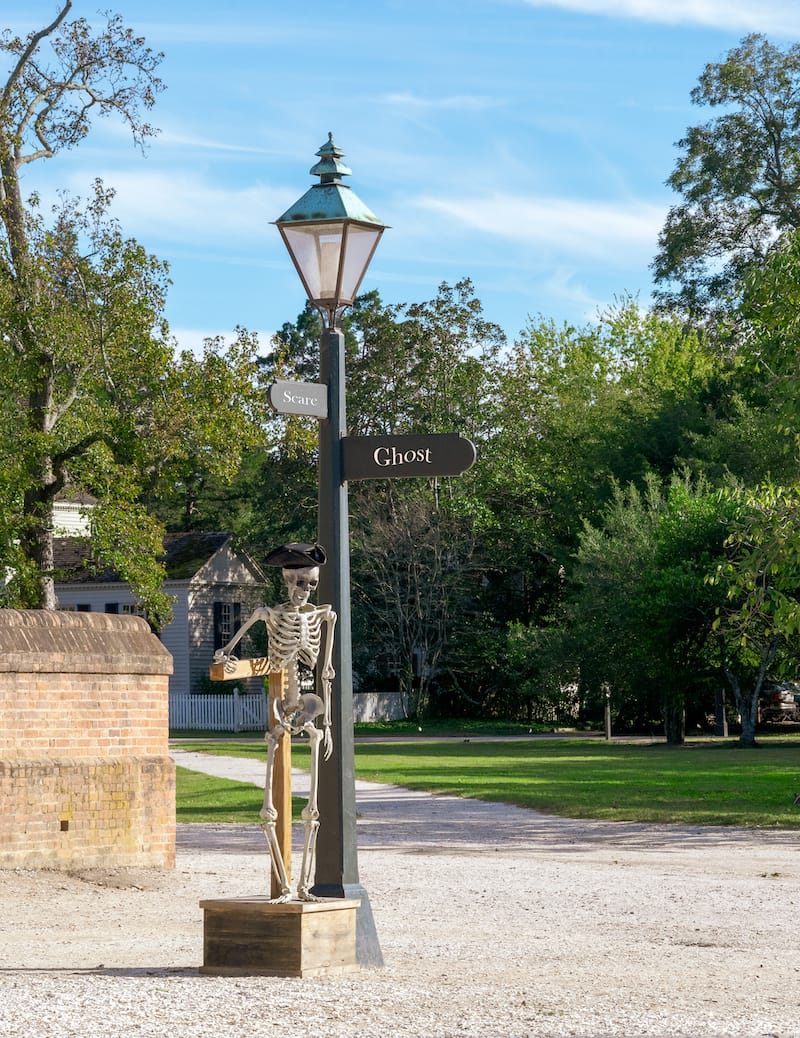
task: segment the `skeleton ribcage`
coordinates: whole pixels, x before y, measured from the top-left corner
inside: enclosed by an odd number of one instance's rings
[[[296,671],[298,660],[313,669],[317,662],[321,645],[321,616],[319,612],[293,612],[275,611],[268,617],[267,624],[269,639],[269,651],[270,669],[284,669]]]

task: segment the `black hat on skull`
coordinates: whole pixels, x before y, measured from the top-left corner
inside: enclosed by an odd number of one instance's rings
[[[264,561],[265,565],[287,569],[293,569],[322,566],[327,562],[327,555],[324,548],[320,544],[291,543],[280,546],[269,552]]]

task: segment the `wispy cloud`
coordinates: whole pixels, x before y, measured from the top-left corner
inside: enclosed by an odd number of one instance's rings
[[[484,197],[450,199],[422,196],[415,201],[419,207],[445,216],[465,227],[496,237],[526,243],[545,245],[572,253],[612,262],[624,251],[637,250],[652,252],[666,214],[666,206],[637,201],[620,203],[588,201],[554,197],[535,198],[497,193]]]
[[[291,190],[284,191],[265,185],[236,187],[212,184],[190,174],[152,170],[133,171],[115,170],[102,175],[103,180],[114,187],[116,192],[113,211],[123,227],[137,235],[145,233],[154,235],[161,239],[187,243],[200,241],[208,243],[234,239],[241,241],[265,236],[268,225],[294,200]]]
[[[204,151],[229,153],[247,155],[270,156],[277,154],[276,150],[237,143],[230,143],[209,137],[176,131],[166,128],[161,128],[158,135],[158,146],[176,146],[182,148],[189,148]]]
[[[407,92],[385,94],[378,99],[380,103],[415,110],[450,110],[481,111],[501,106],[505,103],[500,99],[479,95],[456,95],[440,97],[423,97]]]
[[[603,305],[603,301],[593,296],[578,279],[576,271],[559,265],[543,283],[544,292],[548,298],[553,298],[575,304],[587,319],[593,318]]]
[[[528,6],[559,8],[575,12],[633,19],[670,25],[693,24],[733,31],[756,31],[791,36],[800,34],[800,7],[795,0],[523,0]]]

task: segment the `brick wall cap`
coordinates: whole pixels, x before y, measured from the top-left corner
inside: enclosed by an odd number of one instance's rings
[[[71,612],[54,610],[24,610],[0,609],[0,672],[159,674],[172,674],[172,657],[143,618],[116,614]]]

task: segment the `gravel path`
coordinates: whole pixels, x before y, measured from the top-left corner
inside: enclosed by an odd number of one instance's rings
[[[551,1035],[800,1036],[800,855],[797,833],[587,822],[543,816],[531,811],[358,783],[359,862],[386,963],[385,968],[318,980],[207,977],[197,974],[203,951],[200,899],[265,893],[268,862],[258,826],[179,825],[176,871],[128,870],[72,874],[20,871],[0,872],[0,1035],[4,1038],[273,1038],[456,1038],[525,1038]],[[180,765],[261,782],[261,766],[174,751]]]

